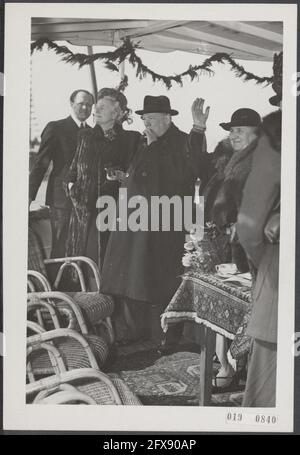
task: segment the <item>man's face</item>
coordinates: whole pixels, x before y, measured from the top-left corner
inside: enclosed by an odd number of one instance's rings
[[[73,102],[71,102],[71,106],[75,116],[79,121],[83,122],[90,116],[93,104],[93,102],[92,97],[88,94],[84,92],[78,92]]]
[[[232,127],[230,130],[229,138],[232,146],[235,151],[239,151],[244,149],[245,148],[257,137],[256,128],[257,127],[247,126],[235,126],[237,127]]]
[[[171,122],[170,115],[165,113],[146,113],[148,114],[143,114],[142,119],[146,128],[152,130],[155,134],[158,137],[162,136],[167,130],[169,127]]]

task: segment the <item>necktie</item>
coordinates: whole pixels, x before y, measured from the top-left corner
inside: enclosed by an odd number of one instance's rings
[[[84,129],[85,127],[84,123],[81,122],[80,127],[80,129]]]

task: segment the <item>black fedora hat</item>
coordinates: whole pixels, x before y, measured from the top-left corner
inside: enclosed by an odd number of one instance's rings
[[[139,110],[135,111],[138,115],[142,115],[148,113],[167,113],[174,116],[178,114],[178,110],[171,109],[170,102],[169,98],[166,96],[149,96],[149,95],[144,97],[144,106],[142,110]]]
[[[220,126],[227,131],[229,131],[231,127],[238,126],[259,126],[261,123],[261,118],[260,116],[255,110],[247,108],[241,108],[236,111],[232,114],[231,121],[227,123],[220,123]]]

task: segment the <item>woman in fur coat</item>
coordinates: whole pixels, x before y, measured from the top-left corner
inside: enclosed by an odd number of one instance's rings
[[[222,128],[229,132],[229,137],[221,142],[217,147],[213,154],[211,159],[214,166],[215,172],[206,187],[204,192],[205,202],[205,219],[215,224],[220,232],[230,232],[231,238],[231,261],[235,263],[241,272],[246,272],[249,270],[247,258],[243,250],[238,241],[235,231],[235,225],[239,208],[241,203],[244,185],[251,168],[253,154],[258,142],[259,132],[259,128],[261,121],[259,114],[251,109],[243,108],[234,112],[230,122],[219,124]]]
[[[204,191],[205,203],[205,220],[211,222],[216,226],[219,233],[229,233],[231,256],[226,262],[232,262],[236,264],[240,272],[247,272],[249,268],[248,261],[245,252],[239,242],[235,227],[239,210],[241,204],[244,186],[252,166],[253,155],[258,143],[260,131],[261,119],[258,113],[251,109],[243,108],[234,112],[229,123],[220,123],[220,126],[230,133],[228,138],[219,143],[211,158],[215,171]],[[224,388],[230,386],[233,381],[235,373],[227,358],[227,344],[225,338],[219,335],[217,337],[216,353],[219,359],[221,367],[214,381],[216,387]],[[218,255],[224,257],[224,251]]]

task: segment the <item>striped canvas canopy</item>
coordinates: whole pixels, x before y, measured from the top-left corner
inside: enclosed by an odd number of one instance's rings
[[[178,50],[206,55],[211,55],[217,52],[229,53],[234,58],[238,59],[262,61],[272,61],[274,52],[282,51],[283,44],[283,22],[253,21],[175,21],[153,20],[125,20],[46,18],[32,18],[32,40],[45,37],[55,41],[66,41],[73,45],[84,46],[120,46],[124,37],[129,37],[134,42],[138,42],[142,49],[158,52],[170,52]]]

